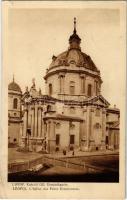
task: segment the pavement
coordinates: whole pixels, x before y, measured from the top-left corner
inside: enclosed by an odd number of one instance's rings
[[[69,175],[72,174],[70,175],[75,174],[82,174],[85,172],[82,170],[78,169],[68,168],[61,166],[56,166],[52,167],[42,172],[41,174],[46,175],[59,175],[63,174],[65,175]]]
[[[31,160],[39,158],[40,158],[44,155],[34,152],[26,152],[28,153],[24,152],[21,152],[17,151],[17,148],[9,148],[8,151],[8,159],[9,163],[12,163],[17,162],[15,163],[20,162],[18,163]]]
[[[112,150],[98,151],[84,152],[83,151],[75,150],[74,155],[72,155],[72,151],[67,152],[66,155],[62,155],[64,154],[62,152],[58,152],[53,154],[45,154],[49,157],[60,158],[67,158],[82,157],[96,156],[109,155],[118,155],[119,153],[119,151],[118,150],[110,151]]]
[[[8,157],[9,163],[14,162],[19,162],[31,160],[38,158],[40,158],[44,156],[48,157],[59,158],[68,158],[85,157],[95,156],[110,155],[118,155],[119,153],[119,151],[117,150],[113,151],[109,150],[103,151],[97,151],[85,152],[77,150],[75,150],[74,155],[72,155],[72,151],[67,152],[66,156],[65,154],[64,156],[62,152],[56,152],[53,154],[42,154],[34,152],[18,152],[16,148],[9,148],[8,151]]]

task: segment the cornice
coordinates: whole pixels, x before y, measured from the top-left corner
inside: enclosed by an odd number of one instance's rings
[[[62,72],[67,73],[74,73],[88,75],[96,78],[100,78],[99,79],[101,82],[102,84],[102,82],[101,78],[99,74],[95,74],[91,72],[93,71],[90,72],[82,70],[78,70],[68,69],[57,69],[53,71],[47,73],[44,77],[45,80],[52,75],[60,73],[64,73]]]

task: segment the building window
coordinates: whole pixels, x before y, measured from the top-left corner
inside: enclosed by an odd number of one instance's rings
[[[60,143],[60,135],[58,134],[56,134],[56,145],[59,145]]]
[[[92,85],[90,84],[88,84],[88,92],[87,93],[90,98],[92,95]]]
[[[98,83],[99,82],[95,81],[95,87],[96,95],[98,95]]]
[[[56,126],[56,128],[60,128],[60,123],[57,123]]]
[[[52,84],[49,84],[49,94],[51,97],[52,93]]]
[[[71,81],[70,82],[70,94],[73,95],[75,94],[75,82]]]
[[[98,107],[96,110],[96,116],[100,116],[100,109]]]
[[[70,125],[70,129],[74,129],[75,127],[75,126],[71,121]]]
[[[75,108],[74,107],[70,107],[70,112],[71,114],[75,114]]]
[[[64,77],[65,76],[61,75],[59,77],[60,82],[59,80],[60,86],[60,93],[64,93]]]
[[[95,127],[97,129],[101,128],[101,126],[98,122],[97,124],[96,122]]]
[[[81,77],[81,92],[84,93],[85,93],[85,77]]]
[[[105,142],[107,146],[109,143],[109,139],[107,135],[106,137],[106,141]]]
[[[74,144],[74,139],[75,139],[74,135],[70,135],[70,144]]]
[[[48,105],[47,108],[47,112],[53,111],[52,110],[52,109],[51,105]]]
[[[13,108],[16,109],[17,109],[17,106],[18,102],[17,98],[14,98],[13,103]]]

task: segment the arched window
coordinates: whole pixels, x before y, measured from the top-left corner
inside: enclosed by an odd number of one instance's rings
[[[88,84],[88,89],[87,94],[90,98],[92,95],[92,85],[90,84]]]
[[[60,128],[60,123],[56,123],[56,128]]]
[[[81,92],[84,93],[85,93],[85,77],[81,77]]]
[[[70,114],[75,114],[75,108],[74,107],[70,107]]]
[[[49,87],[49,94],[51,97],[52,93],[52,84],[50,82]]]
[[[16,109],[17,109],[17,106],[18,102],[17,98],[14,98],[13,103],[13,108]]]
[[[47,108],[47,112],[53,111],[52,110],[52,109],[51,105],[48,105]]]
[[[75,94],[75,82],[74,81],[70,81],[70,94],[73,95]]]

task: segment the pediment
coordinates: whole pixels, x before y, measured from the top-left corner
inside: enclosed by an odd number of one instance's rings
[[[96,97],[92,98],[94,99],[89,100],[94,104],[102,106],[106,106],[106,107],[110,105],[108,101],[102,96],[101,95]]]

